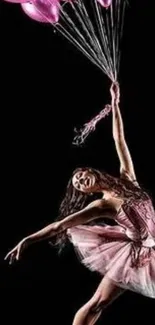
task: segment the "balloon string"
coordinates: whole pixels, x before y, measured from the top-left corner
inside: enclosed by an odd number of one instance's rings
[[[83,1],[85,0],[66,0],[63,4],[58,1],[56,5],[55,0],[42,0],[42,4],[45,4],[45,10],[46,8],[46,2],[57,7],[57,14],[61,20],[54,23],[50,17],[51,11],[44,10],[40,7],[34,5],[35,10],[43,17],[45,21],[53,25],[55,30],[57,30],[73,44],[94,64],[105,74],[106,74],[111,81],[116,81],[120,62],[120,39],[122,35],[125,9],[127,0],[113,0],[111,3],[109,8],[105,9],[99,2],[99,0]],[[93,8],[90,8],[92,4]]]

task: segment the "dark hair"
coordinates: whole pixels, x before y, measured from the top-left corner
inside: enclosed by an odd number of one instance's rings
[[[84,168],[79,168],[74,170],[71,178],[68,183],[65,196],[61,203],[59,210],[58,216],[57,220],[61,220],[71,214],[81,210],[91,201],[91,202],[98,198],[100,194],[93,193],[92,195],[80,191],[75,188],[72,183],[72,178],[77,172],[82,171],[88,170],[95,175],[96,181],[101,189],[110,190],[114,190],[115,193],[124,197],[124,199],[137,198],[137,199],[141,198],[144,193],[141,188],[136,186],[130,181],[119,178],[114,177],[104,172],[91,168],[86,167]],[[57,236],[55,244],[59,247],[59,252],[61,252],[62,248],[67,244],[68,238],[65,230]]]

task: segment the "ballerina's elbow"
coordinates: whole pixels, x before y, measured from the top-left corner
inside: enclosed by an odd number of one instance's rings
[[[65,229],[64,230],[65,227],[63,223],[64,222],[58,221],[60,222],[56,222],[54,228],[55,233],[56,235],[64,231]]]

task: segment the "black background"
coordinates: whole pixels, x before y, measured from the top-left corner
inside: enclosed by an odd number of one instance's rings
[[[39,229],[54,220],[70,174],[75,167],[87,165],[102,168],[115,175],[119,173],[119,164],[112,137],[111,126],[111,115],[99,124],[96,130],[86,143],[85,148],[76,148],[72,146],[73,130],[75,126],[80,126],[101,110],[106,103],[110,101],[109,89],[110,81],[78,51],[49,26],[40,24],[31,20],[22,13],[20,6],[0,2],[0,51],[1,65],[0,70],[1,88],[0,92],[1,110],[1,190],[1,214],[0,241],[0,284],[3,304],[7,311],[5,317],[10,317],[16,321],[26,319],[30,322],[36,322],[43,317],[44,324],[48,322],[55,324],[71,324],[74,314],[78,308],[88,300],[93,293],[100,279],[98,275],[90,272],[79,264],[71,246],[59,257],[54,249],[50,248],[48,243],[41,243],[34,246],[26,252],[20,262],[10,267],[3,259],[6,253],[24,236]],[[121,96],[121,108],[125,126],[126,136],[132,155],[139,182],[155,197],[154,148],[154,56],[154,38],[155,18],[154,1],[132,0],[126,16],[125,23],[120,76]],[[110,324],[115,321],[121,323],[140,324],[145,314],[149,323],[153,315],[154,300],[133,293],[127,292],[112,305],[98,323]],[[18,316],[21,310],[23,316]]]

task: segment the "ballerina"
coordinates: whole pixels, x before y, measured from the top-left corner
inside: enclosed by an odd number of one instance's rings
[[[57,240],[61,249],[67,237],[73,243],[74,247],[78,254],[82,263],[91,270],[99,272],[102,277],[101,281],[92,298],[82,307],[77,312],[73,321],[73,325],[94,325],[104,309],[126,290],[130,290],[155,299],[155,213],[151,199],[147,193],[139,186],[130,153],[125,139],[123,123],[119,107],[120,90],[118,84],[114,83],[111,87],[111,97],[113,132],[113,136],[117,152],[120,162],[120,176],[117,178],[106,173],[92,168],[80,168],[75,170],[68,184],[67,188],[66,195],[61,204],[59,216],[56,221],[37,232],[23,239],[8,253],[6,257],[11,263],[15,260],[19,260],[23,251],[31,244],[41,240],[49,239],[54,236]],[[104,218],[109,218],[114,220],[117,224],[112,226],[108,225],[104,222]],[[95,199],[92,195],[101,194],[101,198]],[[97,223],[97,219],[102,219],[101,225]],[[88,198],[92,201],[88,205]]]

